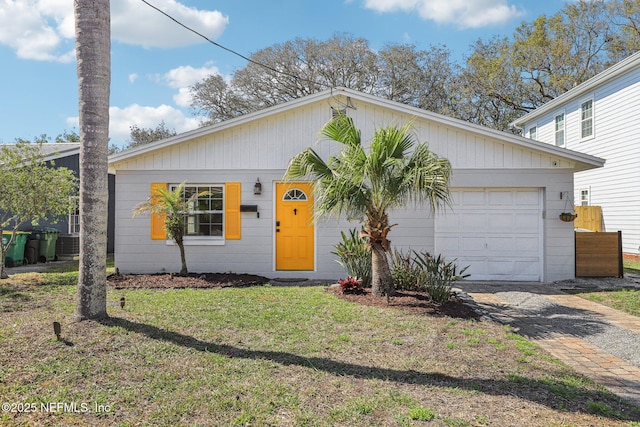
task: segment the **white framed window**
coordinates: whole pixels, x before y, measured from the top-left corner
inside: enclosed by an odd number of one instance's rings
[[[565,116],[564,111],[563,113],[557,114],[554,119],[555,141],[555,145],[561,147],[565,146]]]
[[[537,126],[532,126],[529,128],[528,135],[529,139],[536,140],[537,140]]]
[[[189,203],[187,212],[185,212],[185,219],[184,240],[186,245],[190,241],[224,241],[224,184],[192,184],[185,185],[183,193],[183,200],[189,200],[193,195],[202,194],[193,201]],[[169,189],[174,190],[180,184],[170,184]]]
[[[580,205],[582,206],[586,206],[590,205],[590,194],[589,189],[581,189],[580,192]]]
[[[581,117],[580,124],[580,131],[581,139],[587,139],[593,137],[594,133],[594,106],[593,99],[588,99],[581,103],[580,110]]]
[[[69,201],[68,228],[68,234],[76,235],[80,233],[80,229],[79,218],[80,217],[79,210],[79,196],[70,196]]]

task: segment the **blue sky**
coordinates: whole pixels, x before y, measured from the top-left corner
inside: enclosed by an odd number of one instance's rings
[[[212,0],[147,0],[152,4],[222,45],[248,56],[261,49],[299,37],[326,40],[339,31],[369,40],[371,48],[378,49],[389,43],[412,43],[424,50],[432,44],[446,44],[456,60],[463,60],[473,42],[479,38],[488,39],[494,34],[509,36],[522,21],[530,21],[541,14],[552,15],[564,6],[565,0]],[[208,43],[187,31],[139,0],[111,0],[112,38],[112,59],[110,125],[111,142],[121,146],[128,138],[130,126],[156,127],[163,119],[168,128],[181,132],[197,127],[199,120],[189,108],[189,86],[213,73],[229,76],[236,70],[245,66],[245,60]],[[77,130],[78,106],[74,38],[73,0],[0,0],[0,142],[14,142],[15,138],[31,139],[42,134],[53,137],[65,131]]]

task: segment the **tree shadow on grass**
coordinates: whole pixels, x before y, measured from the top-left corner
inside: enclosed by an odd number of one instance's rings
[[[517,378],[508,379],[460,378],[438,373],[430,373],[411,370],[401,370],[367,366],[333,360],[321,357],[305,357],[286,352],[245,349],[225,344],[219,344],[203,341],[191,336],[146,324],[115,317],[111,317],[100,321],[102,325],[110,327],[120,327],[129,331],[141,334],[151,339],[163,341],[204,352],[213,353],[232,358],[239,358],[253,360],[268,360],[284,366],[298,366],[326,372],[333,375],[346,376],[361,379],[375,379],[405,384],[462,389],[496,395],[509,395],[541,404],[551,408],[588,413],[584,403],[591,401],[604,403],[614,409],[616,415],[600,414],[602,416],[626,420],[640,420],[640,408],[623,403],[613,394],[590,390],[569,384],[562,384],[564,397],[553,392],[554,384],[538,380]],[[640,381],[635,386],[640,387]]]

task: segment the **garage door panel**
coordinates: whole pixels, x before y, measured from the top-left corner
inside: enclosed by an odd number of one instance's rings
[[[453,199],[458,201],[452,212],[436,217],[435,250],[449,260],[456,258],[459,267],[470,266],[467,272],[472,280],[507,280],[538,281],[541,276],[541,211],[539,189],[473,189],[471,190],[452,190]]]
[[[463,206],[469,207],[478,206],[486,206],[485,193],[481,191],[461,191],[459,199],[459,204]]]
[[[519,213],[515,215],[514,222],[515,229],[519,235],[520,234],[530,233],[535,235],[539,234],[539,220],[540,214],[533,212],[529,212],[527,213]]]
[[[461,247],[465,251],[477,252],[478,251],[483,252],[486,248],[485,239],[481,237],[461,237],[462,243]]]
[[[436,247],[442,253],[459,253],[462,249],[460,245],[460,238],[457,236],[449,237],[445,236],[441,236],[435,241]]]
[[[515,205],[523,209],[539,209],[539,192],[536,190],[532,190],[530,191],[519,191],[515,193]]]
[[[510,207],[514,205],[514,198],[513,194],[509,192],[499,191],[487,191],[488,197],[489,206],[494,207]]]
[[[488,231],[495,232],[502,232],[506,229],[513,230],[515,219],[513,213],[498,213],[487,216],[487,227]]]

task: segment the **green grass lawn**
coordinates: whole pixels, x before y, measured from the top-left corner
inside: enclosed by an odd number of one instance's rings
[[[583,292],[575,294],[591,301],[597,302],[615,309],[620,310],[632,315],[640,317],[640,289],[621,289],[617,290],[607,290],[595,292]],[[624,260],[624,269],[625,273],[640,274],[640,261]]]
[[[640,261],[625,259],[624,262],[624,272],[634,274],[640,274]]]
[[[496,323],[411,314],[390,308],[369,307],[343,301],[321,287],[260,287],[195,290],[109,290],[109,319],[103,322],[73,322],[76,271],[18,275],[0,283],[0,394],[3,405],[0,425],[58,425],[187,426],[198,425],[235,426],[329,426],[338,425],[423,426],[640,426],[640,412],[554,359],[535,345]],[[56,341],[51,324],[56,321],[62,324],[62,341]],[[127,299],[123,310],[118,303],[122,295]]]

